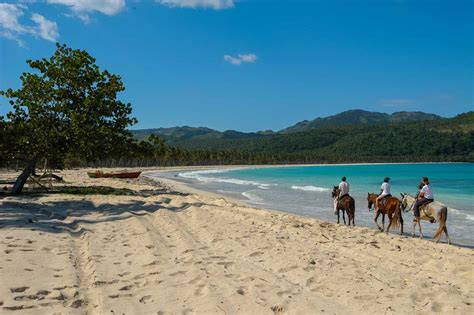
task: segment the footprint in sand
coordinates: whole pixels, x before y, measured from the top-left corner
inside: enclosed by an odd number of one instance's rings
[[[186,274],[186,271],[177,271],[179,272],[175,272],[168,275],[173,277],[174,277],[174,276]]]
[[[307,287],[311,286],[313,283],[317,282],[316,277],[309,277],[311,278],[307,279],[306,284]]]
[[[27,290],[30,287],[25,286],[24,287],[10,288],[10,291],[13,293],[21,293]]]
[[[41,300],[45,298],[44,295],[40,295],[36,294],[34,295],[25,295],[15,296],[13,299],[16,301],[26,301],[37,300]]]
[[[18,305],[16,306],[4,306],[3,309],[10,310],[16,310],[31,309],[36,307],[33,305]]]
[[[156,260],[148,264],[143,265],[143,267],[152,266],[158,265],[160,262]]]
[[[265,253],[258,251],[256,252],[254,252],[249,255],[249,257],[254,257],[259,256]]]
[[[249,290],[248,289],[244,287],[240,287],[240,288],[236,290],[237,293],[241,295],[247,295]]]
[[[121,273],[117,274],[119,277],[123,277],[130,274],[130,272],[123,272],[125,273]]]
[[[133,288],[135,286],[133,285],[129,285],[125,286],[119,289],[121,291],[127,291]]]
[[[195,296],[203,296],[209,293],[209,288],[204,284],[199,284],[195,290],[194,293]]]
[[[140,298],[139,302],[145,304],[150,303],[148,302],[153,302],[152,296],[150,295],[146,295],[148,296],[142,296],[144,297]]]
[[[283,307],[279,305],[274,305],[276,306],[272,306],[271,309],[274,313],[275,314],[279,314],[283,313],[284,308]]]

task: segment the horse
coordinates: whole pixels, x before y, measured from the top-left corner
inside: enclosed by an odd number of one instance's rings
[[[338,222],[337,222],[339,225],[340,221],[339,211],[342,210],[342,212],[344,224],[346,224],[345,215],[344,213],[347,212],[348,220],[348,225],[350,226],[352,220],[352,225],[355,226],[354,220],[355,216],[355,200],[351,197],[348,195],[344,197],[340,200],[338,200],[338,197],[340,192],[337,186],[334,186],[332,193],[332,196],[334,200],[334,205],[336,213],[337,211]]]
[[[400,234],[403,235],[403,219],[401,211],[401,203],[399,199],[395,197],[389,196],[379,203],[379,207],[376,211],[374,221],[380,231],[384,232],[384,216],[387,215],[389,219],[389,223],[385,232],[388,233],[392,225],[396,227],[400,226]],[[378,195],[369,192],[367,197],[369,212],[375,204]],[[382,214],[382,227],[379,226],[377,220],[380,214]]]
[[[439,224],[438,228],[433,238],[438,243],[442,233],[444,232],[447,240],[448,244],[451,244],[446,225],[447,217],[447,207],[443,204],[435,201],[428,204],[424,205],[420,207],[420,219],[430,221],[431,223],[438,222]],[[401,193],[402,199],[401,207],[405,211],[411,210],[416,200],[413,196],[405,193]],[[415,230],[417,223],[419,227],[420,238],[424,238],[423,237],[420,220],[414,220],[413,225],[413,232],[412,236],[415,237]],[[405,210],[409,204],[408,210]]]

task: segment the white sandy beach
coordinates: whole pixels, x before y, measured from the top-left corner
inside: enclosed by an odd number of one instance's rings
[[[88,179],[85,169],[61,172],[66,182],[76,186],[97,185],[125,188],[142,191],[142,195],[130,196],[48,194],[0,199],[0,309],[2,314],[322,314],[361,314],[424,313],[469,314],[474,313],[474,250],[381,233],[373,229],[346,226],[252,207],[168,180],[155,184],[144,180]]]

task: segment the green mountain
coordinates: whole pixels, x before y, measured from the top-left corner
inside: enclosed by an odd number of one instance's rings
[[[222,132],[212,129],[204,127],[195,127],[183,126],[180,127],[148,129],[132,130],[132,133],[137,139],[141,140],[145,139],[152,134],[156,135],[164,139],[166,143],[171,145],[182,142],[191,141],[203,141],[211,139],[220,139],[227,140],[247,138],[257,137],[262,134],[270,134],[274,132],[269,131],[254,133],[247,133],[230,130]]]
[[[198,141],[183,140],[174,142],[173,146],[187,150],[204,150],[243,154],[249,154],[262,157],[262,162],[266,163],[287,161],[293,163],[328,162],[367,162],[376,161],[380,162],[415,161],[474,161],[474,112],[468,112],[449,119],[428,120],[398,124],[354,125],[324,127],[307,131],[264,135],[258,135],[251,137],[229,139],[223,138],[205,138]]]
[[[197,127],[183,126],[181,127],[162,128],[148,129],[132,130],[133,135],[138,139],[144,139],[153,134],[159,136],[168,141],[173,141],[174,139],[181,140],[187,140],[195,138],[208,137],[216,137],[216,138],[221,136],[221,132],[209,128],[203,127]]]
[[[332,116],[321,118],[317,118],[311,121],[303,121],[277,132],[270,130],[261,131],[254,133],[247,133],[230,130],[222,132],[212,129],[204,127],[193,127],[187,126],[167,128],[133,130],[132,132],[136,138],[141,140],[147,138],[151,133],[161,137],[170,145],[174,145],[190,141],[195,141],[199,145],[200,141],[205,141],[215,139],[226,140],[250,138],[254,138],[262,136],[274,135],[280,133],[291,133],[323,128],[329,127],[355,125],[371,125],[401,123],[429,120],[442,119],[440,116],[421,112],[398,112],[390,114],[360,110],[349,110]]]
[[[335,115],[322,118],[317,118],[311,121],[305,120],[287,128],[280,130],[280,133],[285,133],[298,132],[334,126],[363,125],[371,125],[384,124],[401,123],[418,121],[442,119],[438,115],[421,112],[396,112],[391,114],[376,112],[372,112],[361,110],[348,110]]]

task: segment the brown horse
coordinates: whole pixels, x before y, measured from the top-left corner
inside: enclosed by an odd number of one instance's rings
[[[389,219],[389,223],[387,227],[386,233],[388,233],[391,226],[397,227],[400,226],[400,234],[403,234],[403,220],[401,210],[401,203],[399,199],[391,196],[386,198],[381,202],[379,202],[379,207],[376,211],[374,221],[380,231],[384,231],[384,216],[387,215]],[[369,212],[375,203],[378,195],[369,192],[367,197]],[[382,214],[382,218],[383,224],[381,228],[377,221],[377,220],[380,214]]]
[[[342,212],[344,224],[346,224],[346,222],[344,212],[346,212],[348,217],[348,225],[351,225],[351,220],[353,225],[355,226],[354,220],[355,218],[355,200],[351,197],[348,195],[339,200],[338,199],[339,194],[340,192],[337,186],[334,186],[332,193],[332,198],[333,196],[335,206],[335,210],[337,213],[338,219],[338,223],[337,221],[338,225],[340,221],[339,211],[342,210]]]

